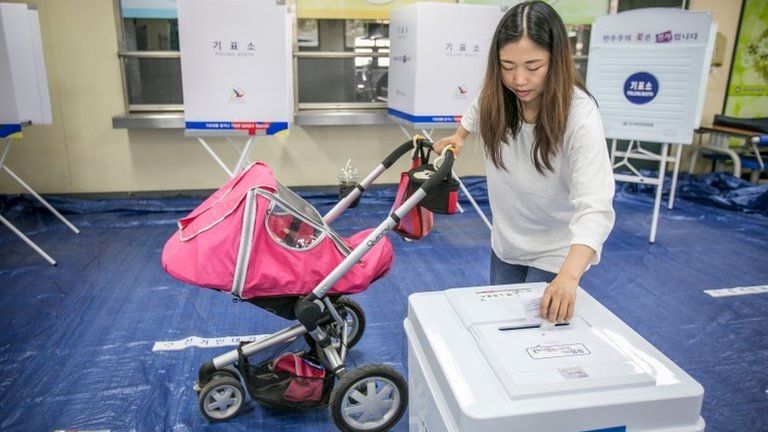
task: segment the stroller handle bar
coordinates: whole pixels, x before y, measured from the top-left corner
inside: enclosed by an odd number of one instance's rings
[[[422,137],[418,136],[413,139],[405,142],[393,151],[346,196],[335,205],[323,218],[324,222],[330,224],[352,204],[381,174],[392,166],[399,158],[413,150],[417,146],[423,146],[431,149],[433,144],[432,142]]]
[[[322,298],[331,287],[370,250],[390,231],[397,225],[402,218],[422,200],[437,183],[451,175],[454,161],[454,154],[451,147],[443,153],[443,161],[438,170],[426,181],[399,207],[394,211],[380,224],[332,271],[324,278],[306,298],[297,303],[297,313],[302,302],[312,302]],[[397,148],[382,164],[387,163],[391,164],[399,157],[406,153],[413,147],[413,143],[410,141]],[[420,145],[427,145],[431,148],[432,143],[425,140]]]

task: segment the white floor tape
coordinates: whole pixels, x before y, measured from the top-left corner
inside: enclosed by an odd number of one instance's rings
[[[152,351],[173,351],[182,350],[190,347],[211,348],[225,346],[236,346],[243,342],[250,342],[270,336],[262,334],[260,335],[236,336],[230,336],[210,338],[204,338],[196,336],[192,336],[176,341],[157,341],[153,346]]]
[[[743,295],[764,293],[768,293],[768,285],[757,285],[759,286],[738,287],[719,289],[704,290],[704,292],[713,297],[721,297]]]
[[[90,430],[78,429],[56,429],[52,431],[55,432],[111,432],[111,430],[107,429]]]

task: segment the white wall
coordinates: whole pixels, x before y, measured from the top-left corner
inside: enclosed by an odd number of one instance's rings
[[[742,1],[738,0],[691,0],[690,10],[709,11],[713,12],[713,20],[718,23],[718,32],[726,36],[723,65],[719,67],[711,67],[710,71],[702,121],[702,125],[711,125],[715,114],[721,114],[727,90],[727,83],[734,51],[734,47],[740,14]]]

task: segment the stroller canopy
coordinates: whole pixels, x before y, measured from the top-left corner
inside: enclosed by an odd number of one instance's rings
[[[301,296],[309,294],[372,230],[364,230],[348,238],[341,238],[327,225],[314,207],[287,188],[278,183],[269,167],[264,163],[256,162],[224,185],[187,216],[179,221],[179,230],[167,241],[162,254],[163,269],[176,279],[196,285],[229,292],[244,299],[264,297]],[[392,264],[393,252],[388,239],[383,238],[327,292],[332,295],[357,293],[364,290],[374,281],[387,273]]]

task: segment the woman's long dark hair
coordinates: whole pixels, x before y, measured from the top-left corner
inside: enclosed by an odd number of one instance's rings
[[[480,133],[483,139],[487,155],[497,168],[506,169],[502,157],[502,150],[508,129],[515,138],[521,128],[523,117],[517,96],[505,87],[502,81],[499,52],[506,45],[527,37],[550,54],[549,66],[534,130],[534,141],[531,152],[531,158],[538,172],[544,174],[545,170],[553,171],[551,158],[560,151],[575,85],[587,92],[581,79],[575,72],[569,42],[563,21],[552,7],[541,1],[519,3],[506,13],[497,27],[491,44],[484,84],[479,99],[479,111]]]

